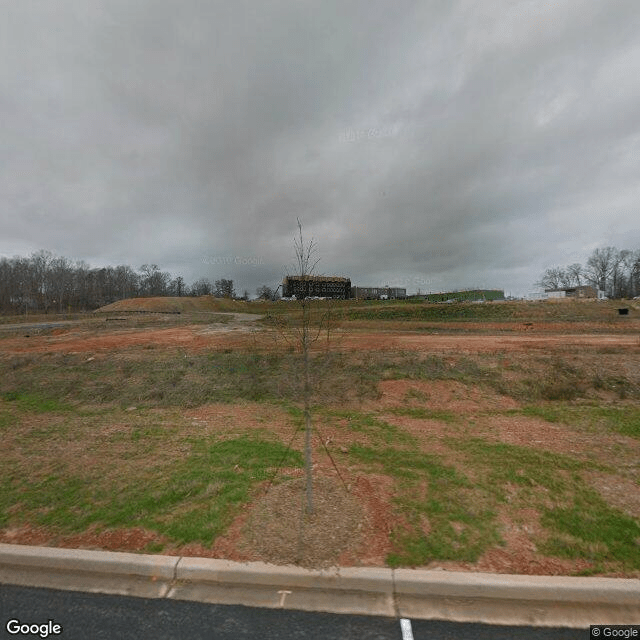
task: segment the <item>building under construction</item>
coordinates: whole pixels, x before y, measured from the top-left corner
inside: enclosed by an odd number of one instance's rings
[[[282,288],[282,293],[283,297],[294,297],[298,298],[313,297],[347,299],[351,296],[351,282],[349,278],[333,276],[310,276],[287,276],[283,279]]]
[[[403,299],[407,297],[406,288],[394,287],[363,287],[355,286],[351,288],[351,297],[355,299],[363,299],[367,300],[378,299]]]

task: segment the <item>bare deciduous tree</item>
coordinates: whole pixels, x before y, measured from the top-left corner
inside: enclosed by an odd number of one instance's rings
[[[190,295],[198,297],[200,296],[211,295],[213,290],[211,283],[207,278],[202,278],[193,283],[190,291]]]
[[[601,290],[605,291],[609,290],[608,283],[613,267],[614,258],[617,251],[614,247],[596,248],[587,261],[586,277],[591,284]]]
[[[274,301],[278,300],[279,296],[277,289],[275,290],[270,287],[266,285],[262,285],[256,289],[256,294],[260,300],[261,299],[270,301]]]
[[[563,282],[566,281],[566,275],[563,269],[559,267],[553,267],[545,270],[542,278],[535,284],[545,289],[558,289],[563,286]]]
[[[583,266],[579,263],[573,263],[567,267],[566,271],[569,277],[571,282],[571,286],[581,286],[582,282],[583,272]]]
[[[624,249],[615,251],[612,259],[611,280],[611,293],[614,298],[622,298],[629,295],[629,258],[632,252]]]
[[[184,280],[180,275],[171,281],[169,288],[170,295],[177,297],[182,297],[185,293],[185,285]]]
[[[629,297],[640,295],[640,250],[633,252],[629,260],[629,280],[630,286]]]
[[[305,432],[305,448],[306,509],[308,514],[313,514],[312,444],[312,429],[310,403],[311,392],[309,364],[310,330],[310,310],[311,301],[308,296],[302,295],[299,300],[302,321],[300,333],[300,342],[303,360],[303,393]],[[294,248],[296,264],[296,275],[300,277],[303,282],[312,276],[319,261],[315,256],[316,244],[313,238],[306,244],[303,237],[302,224],[298,218],[298,236],[294,241]]]
[[[230,298],[234,298],[235,294],[233,280],[224,278],[215,281],[215,290],[214,295],[217,297]]]

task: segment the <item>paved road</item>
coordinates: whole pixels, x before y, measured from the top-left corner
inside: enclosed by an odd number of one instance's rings
[[[0,324],[0,330],[5,330],[9,331],[22,330],[32,331],[44,329],[50,329],[62,327],[75,324],[79,324],[87,320],[60,320],[62,321],[48,322],[27,323],[7,324]]]
[[[6,330],[7,331],[31,331],[46,330],[85,323],[89,320],[96,318],[89,316],[86,318],[75,320],[63,320],[31,323],[27,322],[22,323],[0,324],[0,331]],[[211,315],[228,317],[234,323],[243,325],[261,319],[264,314],[256,314],[229,312],[211,312]],[[124,318],[136,317],[124,312]],[[149,313],[149,315],[162,315],[162,312]],[[184,316],[189,317],[188,311]]]
[[[343,615],[217,605],[161,599],[147,599],[0,585],[0,638],[46,637],[73,640],[283,640],[291,638],[306,640],[403,640],[399,621],[392,618]],[[589,630],[512,627],[411,620],[413,639],[418,640],[585,640],[589,637]],[[14,635],[8,633],[6,626],[10,619],[17,619],[22,624],[46,624],[49,619],[63,628],[60,634]]]

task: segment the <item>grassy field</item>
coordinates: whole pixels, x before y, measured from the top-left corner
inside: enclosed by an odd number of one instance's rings
[[[475,563],[513,544],[514,530],[536,551],[531,552],[569,573],[640,575],[640,346],[632,352],[611,348],[581,353],[561,347],[550,353],[443,353],[333,351],[312,356],[313,410],[318,460],[331,461],[349,482],[358,477],[382,478],[389,487],[390,530],[385,562],[392,566],[429,566],[436,563]],[[154,534],[140,551],[165,552],[192,544],[210,547],[267,487],[295,481],[302,466],[300,354],[285,348],[254,349],[250,340],[245,348],[195,352],[165,344],[94,353],[50,352],[4,353],[0,334],[0,428],[3,445],[0,485],[0,531],[7,541],[22,530],[37,531],[48,544],[64,544],[85,533],[141,528]],[[341,312],[341,330],[347,331],[368,314],[395,322],[435,321],[426,311],[435,307],[449,314],[443,321],[457,321],[455,305],[363,304],[356,307],[344,303],[333,308]],[[509,323],[514,318],[513,302],[487,305],[457,305],[474,311],[468,320],[481,323],[489,312]],[[518,312],[538,322],[557,323],[559,308],[567,316],[572,306],[537,304]],[[608,322],[618,331],[614,305],[575,305],[593,322]],[[266,328],[293,311],[282,304],[253,305],[263,313]],[[129,326],[132,331],[168,321],[158,319]],[[100,332],[112,331],[103,322]]]
[[[504,300],[504,290],[489,290],[477,289],[475,290],[467,290],[430,294],[425,295],[425,299],[430,302],[446,302],[450,300],[463,301],[476,301],[481,300],[483,301]]]
[[[488,327],[473,326],[472,330],[476,332],[486,330],[495,331],[495,324],[502,324],[501,331],[521,330],[526,323],[535,324],[537,329],[567,332],[583,332],[585,324],[590,324],[590,330],[595,332],[626,331],[630,322],[640,318],[640,305],[635,301],[598,301],[565,299],[554,301],[488,301],[483,303],[461,302],[442,304],[411,300],[371,301],[336,301],[329,306],[332,322],[339,324],[345,321],[351,329],[379,326],[388,329],[437,331],[445,328],[449,331],[465,330],[465,325],[480,325],[490,323]],[[280,302],[276,303],[252,303],[247,306],[253,310],[257,308],[266,314],[266,323],[281,321],[295,322],[298,315],[295,303]],[[327,305],[318,302],[315,307],[316,321],[320,320],[327,312]],[[629,308],[629,315],[620,317],[617,310],[622,307]]]

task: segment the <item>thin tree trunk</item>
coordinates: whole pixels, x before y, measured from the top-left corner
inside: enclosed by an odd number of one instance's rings
[[[305,463],[306,485],[306,510],[308,514],[313,514],[313,489],[312,466],[312,428],[310,408],[310,395],[309,364],[308,341],[309,335],[309,314],[308,303],[305,299],[303,303],[303,338],[302,342],[303,350],[304,376],[304,407],[305,429]]]

